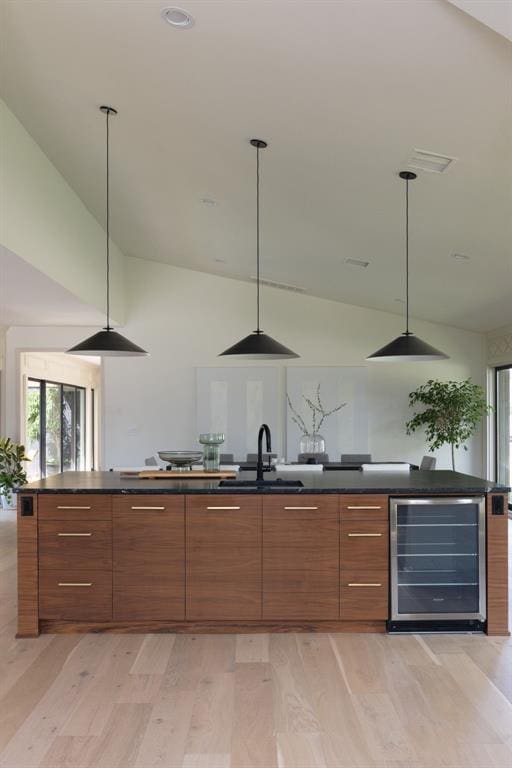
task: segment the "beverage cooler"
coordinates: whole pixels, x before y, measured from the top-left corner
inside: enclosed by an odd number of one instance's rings
[[[388,624],[389,631],[454,630],[480,631],[484,629],[486,616],[485,519],[485,497],[449,498],[433,497],[429,498],[390,498],[391,597],[391,618]]]

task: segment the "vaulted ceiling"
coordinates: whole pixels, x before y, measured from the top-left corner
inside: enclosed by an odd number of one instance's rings
[[[11,2],[2,2],[2,96],[100,222],[104,222],[104,120],[96,107],[109,102],[120,111],[112,125],[112,234],[124,254],[248,280],[254,273],[254,151],[247,142],[252,136],[267,139],[269,146],[262,155],[262,271],[264,278],[300,287],[317,296],[400,313],[403,309],[404,188],[397,175],[417,148],[456,158],[444,173],[420,172],[411,189],[411,303],[416,316],[482,332],[512,322],[512,43],[444,0],[398,2],[307,0],[179,0],[196,21],[189,30],[175,30],[159,16],[164,2],[84,1]],[[345,263],[348,258],[370,262],[366,268]]]
[[[80,300],[60,285],[4,247],[0,244],[0,326],[20,325],[25,326],[52,326],[56,325],[83,326],[103,325],[105,321],[104,315]]]

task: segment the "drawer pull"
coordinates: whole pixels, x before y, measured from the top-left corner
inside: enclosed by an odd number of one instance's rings
[[[132,511],[133,510],[165,510],[165,506],[131,506]]]
[[[91,587],[93,586],[92,582],[59,582],[58,585],[60,587]]]
[[[381,587],[383,583],[348,583],[348,587]]]
[[[60,537],[91,537],[93,533],[89,532],[85,532],[81,533],[77,532],[59,532],[57,535]]]
[[[380,533],[348,533],[347,536],[350,537],[380,537],[384,534]]]
[[[59,505],[58,504],[57,509],[64,510],[72,510],[76,509],[83,510],[90,510],[92,506],[88,505],[81,506],[79,505]]]
[[[287,510],[316,510],[319,508],[316,506],[285,506],[284,509]]]
[[[240,510],[240,506],[207,506],[207,510]]]
[[[349,510],[378,510],[382,509],[382,505],[354,505],[350,506],[350,505],[346,508]]]

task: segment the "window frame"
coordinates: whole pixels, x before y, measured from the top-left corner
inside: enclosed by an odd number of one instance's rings
[[[63,424],[64,388],[79,390],[83,393],[83,428],[84,432],[83,441],[84,446],[87,446],[87,388],[84,386],[51,380],[28,375],[26,380],[28,389],[29,381],[38,382],[40,388],[39,439],[40,443],[39,448],[39,472],[41,479],[48,477],[43,472],[43,467],[46,471],[46,385],[51,384],[60,388],[60,404],[59,408],[60,418],[60,472],[63,472],[64,457],[63,444],[64,443]],[[75,440],[74,459],[75,468],[77,464],[77,453],[79,440]],[[76,397],[75,399],[75,424],[76,426]],[[27,417],[27,410],[25,407],[25,425]],[[85,464],[87,463],[86,453],[84,456]]]
[[[494,366],[494,374],[493,378],[494,388],[494,464],[494,474],[495,482],[498,482],[498,473],[499,457],[498,453],[499,435],[498,393],[498,384],[499,372],[505,370],[510,370],[512,375],[512,363]],[[509,513],[512,512],[512,494],[509,494],[509,500],[508,507]]]

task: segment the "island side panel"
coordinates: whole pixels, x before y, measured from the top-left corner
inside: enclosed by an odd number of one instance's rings
[[[508,620],[508,531],[507,496],[500,494],[488,494],[487,501],[487,631],[488,635],[510,635]],[[503,514],[493,514],[493,497],[498,497],[502,499]]]
[[[18,618],[17,637],[37,637],[39,633],[38,590],[38,494],[19,494],[17,504],[17,536],[18,558]]]

